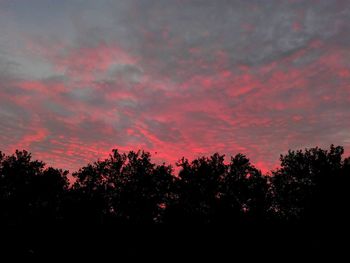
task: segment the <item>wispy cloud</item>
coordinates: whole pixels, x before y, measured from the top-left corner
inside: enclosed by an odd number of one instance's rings
[[[274,167],[279,155],[287,149],[318,145],[327,146],[332,143],[349,146],[350,95],[350,3],[346,1],[148,1],[83,1],[59,1],[60,3],[33,0],[25,3],[18,1],[0,1],[2,33],[0,37],[0,135],[2,151],[11,151],[15,148],[26,148],[51,164],[74,170],[85,163],[104,156],[113,148],[124,150],[143,148],[154,153],[157,160],[173,163],[182,156],[192,157],[217,151],[228,154],[245,153],[264,170]]]

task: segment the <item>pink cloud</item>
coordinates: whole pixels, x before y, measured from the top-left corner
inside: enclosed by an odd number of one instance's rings
[[[29,49],[38,48],[38,53],[52,63],[58,74],[64,72],[65,80],[17,80],[12,84],[23,92],[16,97],[3,92],[0,100],[9,99],[29,114],[29,120],[23,135],[18,138],[14,147],[32,149],[38,158],[48,160],[51,164],[74,170],[88,162],[107,156],[113,147],[124,151],[142,148],[152,152],[158,162],[165,161],[173,164],[183,156],[190,158],[211,154],[217,151],[230,155],[242,152],[252,159],[253,163],[265,172],[277,166],[279,154],[291,148],[336,143],[337,135],[325,141],[327,128],[333,134],[332,124],[337,130],[350,128],[341,119],[350,113],[341,111],[337,114],[335,108],[349,102],[349,80],[348,49],[333,47],[319,40],[314,40],[304,47],[268,62],[255,65],[234,64],[228,51],[221,49],[208,51],[197,46],[185,50],[191,56],[174,58],[172,76],[161,74],[156,66],[160,64],[159,58],[152,56],[141,58],[114,43],[108,44],[103,42],[91,46],[73,47],[66,44],[59,44],[50,48],[30,45]],[[137,78],[127,78],[129,72],[123,71],[118,75],[107,76],[113,65],[127,65],[137,72]],[[175,45],[180,43],[173,40],[169,31],[164,29],[161,33],[163,39]],[[153,47],[156,35],[145,31],[146,45]],[[347,147],[348,142],[341,136],[340,143]]]

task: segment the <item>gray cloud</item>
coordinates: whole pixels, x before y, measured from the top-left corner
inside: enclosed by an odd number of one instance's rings
[[[52,160],[55,164],[64,165],[73,169],[117,146],[125,150],[140,147],[164,153],[158,157],[171,161],[183,155],[207,154],[217,150],[230,154],[243,151],[266,168],[274,165],[280,152],[290,148],[337,143],[349,146],[348,132],[350,127],[345,120],[349,118],[350,56],[349,43],[350,5],[348,1],[307,0],[232,1],[218,0],[188,1],[184,0],[174,1],[153,0],[103,1],[55,1],[33,0],[26,3],[15,1],[0,1],[0,22],[2,26],[0,42],[0,129],[1,147],[7,151],[20,144]]]

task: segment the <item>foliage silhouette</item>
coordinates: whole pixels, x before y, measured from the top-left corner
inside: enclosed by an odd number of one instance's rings
[[[237,220],[241,222],[250,222],[254,221],[261,222],[269,217],[267,217],[270,208],[269,199],[269,189],[266,176],[263,176],[260,171],[255,168],[245,156],[241,154],[237,154],[235,157],[231,157],[231,162],[228,166],[227,172],[223,178],[221,185],[222,192],[220,193],[222,197],[222,204],[224,208],[222,218],[228,223],[232,220]]]
[[[117,150],[113,150],[113,154],[107,159],[103,161],[99,161],[82,168],[77,172],[72,175],[77,179],[71,190],[72,199],[75,202],[73,210],[78,212],[76,216],[78,216],[82,222],[89,220],[96,223],[127,223],[142,224],[157,223],[161,222],[163,213],[172,194],[172,190],[175,178],[172,174],[172,170],[171,166],[161,165],[156,165],[150,161],[150,154],[142,151],[134,152],[132,151],[127,154],[120,154]]]
[[[68,181],[67,177],[68,171],[64,171],[50,167],[45,169],[45,164],[39,160],[32,161],[31,154],[26,151],[16,151],[12,156],[6,156],[0,152],[0,223],[7,225],[36,224],[47,223],[58,223],[63,220],[62,202],[68,190]]]
[[[285,155],[280,157],[281,164],[281,168],[273,172],[271,179],[274,195],[274,206],[277,216],[283,220],[296,221],[305,223],[324,222],[331,221],[335,218],[340,219],[335,214],[345,210],[349,200],[345,186],[349,187],[349,173],[347,166],[348,161],[341,158],[345,150],[341,147],[335,147],[331,145],[330,150],[325,150],[318,148],[307,149],[304,151],[290,151]]]
[[[348,220],[349,194],[350,158],[343,159],[344,147],[332,146],[327,150],[316,148],[288,152],[280,157],[280,167],[268,175],[264,175],[252,165],[247,157],[241,154],[231,157],[230,163],[225,163],[225,156],[216,153],[209,157],[201,157],[191,161],[183,157],[177,164],[180,168],[179,174],[175,176],[172,166],[164,164],[157,165],[151,161],[151,155],[144,151],[121,153],[114,149],[108,158],[89,164],[72,174],[75,183],[70,186],[67,178],[68,172],[50,167],[46,168],[43,162],[32,159],[31,154],[24,150],[8,156],[0,153],[0,222],[5,225],[48,224],[69,224],[74,221],[83,224],[108,225],[133,224],[224,224],[228,225],[243,224],[279,223],[306,224],[334,224]]]

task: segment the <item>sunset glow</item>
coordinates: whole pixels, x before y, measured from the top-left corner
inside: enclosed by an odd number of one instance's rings
[[[182,156],[192,158],[217,152],[231,156],[240,152],[247,155],[256,166],[264,171],[273,169],[278,162],[279,155],[287,150],[315,146],[328,147],[331,143],[343,145],[347,151],[350,146],[350,23],[350,1],[333,0],[212,1],[172,1],[154,0],[146,1],[128,0],[122,1],[62,0],[0,1],[0,136],[2,151],[10,153],[17,149],[26,149],[49,164],[73,171],[88,163],[107,156],[114,147],[124,151],[142,149],[150,151],[155,161],[173,164]]]

